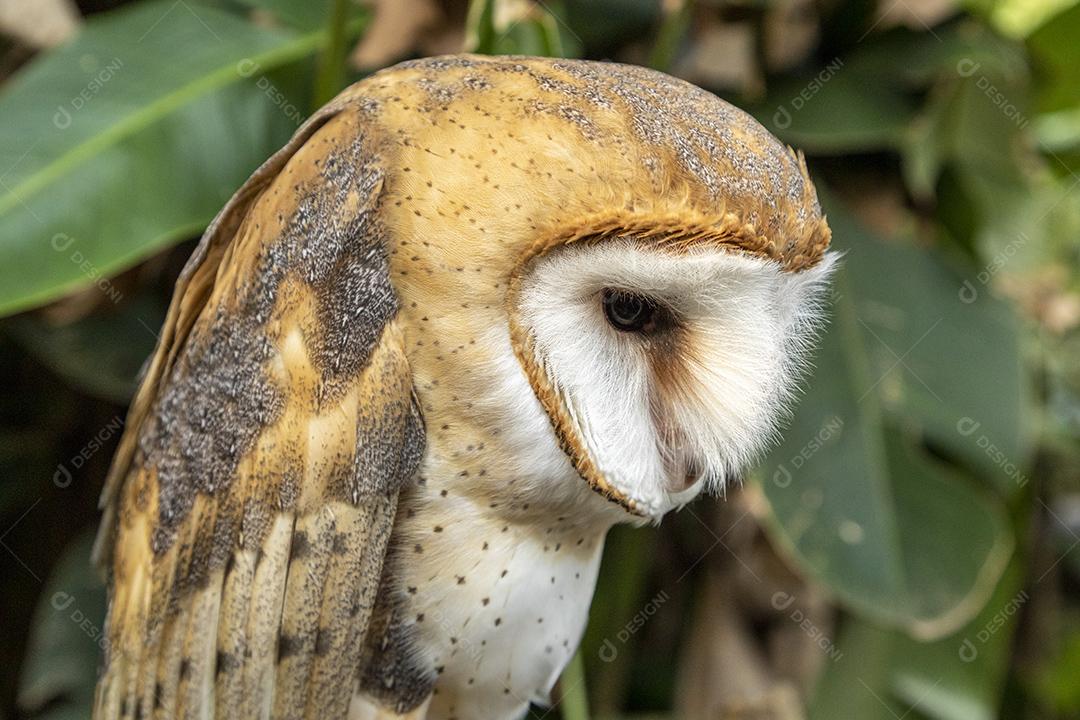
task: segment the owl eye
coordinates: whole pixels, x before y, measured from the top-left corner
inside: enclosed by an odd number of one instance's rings
[[[602,297],[602,301],[605,314],[610,324],[618,330],[625,332],[642,332],[651,330],[655,325],[655,318],[657,311],[657,306],[653,301],[641,295],[614,289],[604,289]]]

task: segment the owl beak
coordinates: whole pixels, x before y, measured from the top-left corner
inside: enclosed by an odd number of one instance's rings
[[[677,494],[685,491],[696,485],[701,479],[702,471],[696,462],[688,459],[682,472],[673,472],[669,474],[669,479],[666,484],[668,492]]]
[[[679,507],[689,502],[699,495],[705,475],[704,466],[694,458],[685,456],[669,459],[668,470],[661,482],[668,509]]]

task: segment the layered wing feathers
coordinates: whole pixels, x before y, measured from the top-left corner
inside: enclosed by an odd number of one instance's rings
[[[342,102],[321,111],[291,144],[258,171],[211,226],[181,278],[159,344],[129,415],[129,425],[105,492],[106,520],[99,545],[110,572],[109,648],[95,708],[96,718],[343,718],[355,685],[360,653],[377,591],[400,488],[413,475],[423,450],[423,430],[395,317],[397,302],[390,282],[377,206],[382,177],[375,152],[365,142],[360,117]]]

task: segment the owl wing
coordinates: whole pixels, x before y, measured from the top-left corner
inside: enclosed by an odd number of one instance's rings
[[[95,718],[184,717],[344,717],[356,682],[358,660],[376,596],[400,487],[414,474],[423,451],[424,431],[395,314],[398,310],[377,210],[382,180],[377,151],[364,137],[364,109],[345,96],[310,120],[293,141],[255,173],[213,222],[180,278],[154,355],[147,366],[103,495],[104,521],[96,552],[109,571],[111,595],[107,629],[108,649],[95,703]]]

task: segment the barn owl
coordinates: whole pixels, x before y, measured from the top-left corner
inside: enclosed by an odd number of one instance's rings
[[[183,272],[106,483],[99,553],[110,574],[108,648],[95,703],[96,718],[516,718],[547,696],[581,638],[606,531],[615,523],[652,523],[706,489],[719,489],[764,448],[789,403],[813,338],[831,261],[828,230],[803,160],[740,110],[689,84],[640,67],[519,57],[451,56],[404,63],[360,81],[315,114],[286,146],[260,167],[213,221]]]

